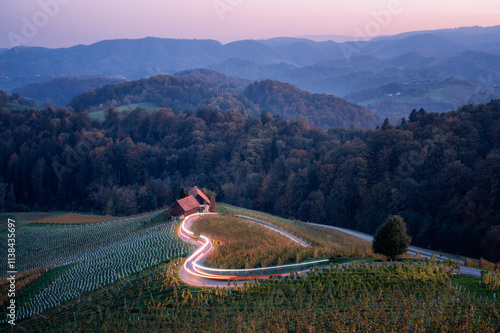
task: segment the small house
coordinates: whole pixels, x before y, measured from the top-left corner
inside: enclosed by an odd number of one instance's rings
[[[198,187],[194,186],[188,193],[188,195],[193,196],[194,196],[199,203],[199,204],[203,206],[207,205],[210,206],[210,200]]]
[[[215,201],[211,201],[200,189],[195,186],[188,192],[188,196],[182,199],[177,200],[169,209],[170,213],[173,217],[188,216],[197,213],[201,213],[216,212]]]
[[[182,199],[177,200],[170,208],[169,210],[171,215],[174,216],[186,216],[194,214],[199,212],[200,203],[199,205],[199,203],[194,196],[189,196]]]

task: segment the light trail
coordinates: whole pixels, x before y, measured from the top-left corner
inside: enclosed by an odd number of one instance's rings
[[[277,266],[273,266],[260,268],[242,269],[219,269],[207,267],[202,266],[195,263],[194,262],[194,266],[197,266],[205,270],[212,271],[220,272],[245,271],[245,272],[252,271],[259,271],[272,269],[277,268],[284,268],[300,266],[313,265],[321,263],[326,263],[330,261],[327,259],[323,259],[321,260],[313,261],[294,264],[281,265]]]
[[[213,249],[212,243],[206,236],[200,235],[198,239],[189,229],[192,223],[201,216],[208,215],[217,215],[215,214],[200,213],[189,216],[183,220],[178,230],[178,234],[181,239],[187,242],[195,245],[199,247],[194,253],[187,258],[183,266],[184,270],[191,275],[202,279],[219,280],[240,280],[263,279],[273,276],[289,276],[294,271],[289,269],[294,267],[298,268],[309,265],[317,265],[323,263],[328,263],[329,259],[318,260],[310,262],[306,262],[295,264],[290,264],[260,268],[244,269],[218,269],[206,267],[202,265],[205,258]],[[289,238],[303,246],[309,247],[309,245],[299,239],[281,231],[270,225],[262,225]],[[281,273],[252,275],[252,273],[262,271],[284,270],[288,271]],[[261,221],[251,218],[247,219],[258,221],[261,225]]]

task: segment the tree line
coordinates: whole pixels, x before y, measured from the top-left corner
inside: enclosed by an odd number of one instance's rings
[[[397,214],[405,219],[414,245],[494,260],[499,260],[500,193],[500,100],[485,104],[465,106],[455,111],[441,114],[415,110],[396,127],[387,121],[377,130],[359,130],[351,128],[331,128],[327,131],[309,126],[307,119],[289,120],[263,112],[257,117],[252,117],[242,109],[225,111],[206,108],[180,111],[164,108],[149,113],[141,108],[123,113],[113,108],[106,109],[104,121],[92,119],[87,112],[70,112],[64,108],[23,111],[0,109],[0,202],[2,210],[33,210],[56,209],[80,210],[119,215],[132,214],[172,204],[183,185],[205,187],[216,192],[218,201],[273,213],[285,217],[351,228],[371,233],[391,215]]]
[[[272,80],[267,80],[246,84],[240,79],[234,78],[208,70],[203,70],[186,76],[178,77],[162,75],[144,79],[106,86],[74,97],[70,104],[72,108],[93,111],[102,110],[109,107],[115,107],[144,102],[152,102],[161,107],[167,107],[181,110],[187,108],[194,110],[205,107],[220,111],[244,109],[248,114],[257,118],[263,110],[275,115],[280,115],[286,119],[299,119],[306,116],[312,125],[328,128],[333,126],[340,127],[375,128],[380,118],[370,110],[341,98],[325,94],[314,94],[300,89],[290,84]]]

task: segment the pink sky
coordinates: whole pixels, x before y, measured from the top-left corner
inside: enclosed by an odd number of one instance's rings
[[[335,0],[129,0],[2,0],[0,16],[0,47],[10,47],[16,43],[28,46],[65,47],[80,44],[89,44],[105,39],[155,37],[201,39],[215,39],[225,43],[230,41],[250,38],[259,39],[283,36],[318,35],[347,35],[352,36],[377,22],[374,13],[390,13],[376,31],[380,35],[389,35],[409,31],[470,26],[487,26],[500,25],[500,2],[496,0],[359,0],[351,1]]]

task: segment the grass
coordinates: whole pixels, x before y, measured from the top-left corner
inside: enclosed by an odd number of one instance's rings
[[[60,212],[54,211],[56,212],[26,212],[4,213],[0,213],[0,238],[6,237],[7,233],[7,227],[8,219],[12,219],[16,221],[16,229],[26,226],[32,221],[45,218],[55,217],[68,213],[66,212]]]
[[[373,254],[371,247],[371,243],[339,231],[324,227],[314,226],[310,224],[278,217],[265,213],[237,207],[223,203],[218,205],[218,210],[219,214],[234,215],[238,214],[242,215],[246,215],[257,218],[280,227],[288,231],[294,230],[292,233],[306,240],[314,239],[313,244],[322,245],[334,244],[338,247],[348,251],[347,256],[358,255],[368,257],[372,257],[383,258],[383,256]],[[474,264],[469,267],[480,267],[480,261],[479,260],[434,250],[412,246],[422,255],[419,250],[427,253],[431,253],[455,260],[463,260],[468,259]],[[397,258],[401,259],[418,259],[415,255],[406,254]],[[362,232],[353,231],[361,235],[373,236]]]
[[[139,107],[143,108],[150,112],[161,107],[156,104],[151,102],[144,102],[142,103],[138,103],[130,104],[118,107],[117,109],[120,111],[131,111]],[[90,113],[90,116],[97,119],[102,120],[104,120],[104,114],[105,110],[102,110]]]
[[[16,110],[20,110],[21,111],[30,109],[30,107],[23,106],[16,104],[12,104],[10,103],[6,105],[5,108],[10,111]]]
[[[71,265],[62,266],[50,269],[38,279],[29,285],[25,287],[20,291],[16,297],[16,301],[19,305],[30,299],[32,295],[37,293],[41,289],[49,285],[56,279],[61,276],[71,268]]]
[[[177,238],[173,231],[176,226],[171,222],[165,220],[166,214],[159,211],[110,223],[93,224],[84,226],[71,225],[51,225],[43,224],[20,228],[16,233],[16,268],[20,273],[48,265],[55,265],[39,279],[30,284],[18,299],[20,318],[35,312],[48,309],[78,297],[84,293],[107,285],[118,279],[126,277],[133,273],[149,269],[158,264],[178,257],[193,249]],[[2,267],[3,272],[7,271],[6,267]]]
[[[312,225],[307,223],[281,218],[265,213],[239,208],[225,204],[219,204],[218,207],[222,206],[222,213],[229,215],[243,215],[253,217],[281,228],[295,235],[311,244],[325,253],[327,257],[335,258],[336,257],[372,257],[383,258],[373,253],[371,247],[371,243],[336,230]]]
[[[476,295],[476,297],[488,297],[489,299],[493,299],[495,293],[496,298],[500,297],[495,290],[488,289],[485,285],[480,283],[481,279],[480,278],[463,275],[455,275],[452,280],[453,283],[461,287],[471,293],[471,295]]]
[[[196,331],[219,332],[305,332],[310,331],[333,332],[355,331],[380,332],[476,332],[498,332],[500,321],[498,305],[457,291],[449,275],[432,263],[396,265],[384,264],[378,265],[358,264],[338,269],[317,270],[305,275],[265,280],[255,283],[238,284],[233,290],[185,287],[175,274],[175,270],[180,264],[179,260],[128,277],[98,291],[82,296],[81,301],[67,303],[62,307],[43,313],[43,317],[35,317],[16,323],[27,331],[121,331],[126,332],[155,331],[190,332]]]
[[[106,216],[89,214],[75,213],[68,213],[61,215],[55,216],[51,216],[30,221],[30,223],[37,224],[89,224],[105,222],[112,221],[119,218],[107,215]]]
[[[206,264],[211,267],[226,269],[235,269],[265,267],[286,264],[294,262],[299,262],[314,255],[314,249],[302,247],[296,244],[284,236],[270,230],[255,223],[227,216],[208,216],[198,220],[197,222],[193,224],[193,229],[196,236],[203,235],[207,236],[215,244],[215,248],[207,257]]]
[[[382,263],[375,265],[381,259],[374,257],[367,258],[362,246],[357,249],[353,237],[334,230],[317,229],[305,223],[278,218],[258,212],[237,211],[241,214],[253,216],[280,227],[302,238],[309,237],[314,249],[325,245],[331,250],[337,246],[346,248],[336,252],[331,261],[332,265],[350,262],[356,263],[339,268],[316,270],[304,275],[264,280],[254,283],[240,283],[231,290],[193,287],[184,285],[176,273],[183,260],[175,259],[127,276],[97,290],[81,295],[78,299],[67,302],[38,316],[19,321],[18,325],[28,331],[165,331],[186,332],[191,331],[236,332],[287,331],[291,332],[318,331],[493,331],[500,329],[499,304],[491,302],[492,293],[479,283],[479,279],[462,276],[451,277],[438,263],[425,260],[397,265]],[[236,219],[233,208],[219,204],[219,209],[226,215],[201,219],[192,225],[196,233],[209,234],[220,250],[224,244],[241,247],[246,250],[260,247],[254,245],[268,242],[272,251],[289,242],[286,238],[253,223]],[[68,265],[49,272],[52,276],[45,276],[35,282],[38,288],[64,272]],[[157,216],[142,227],[146,228],[164,223],[164,216]],[[353,256],[339,256],[344,249]],[[7,329],[7,325],[0,323],[0,330]],[[485,302],[485,297],[489,297],[490,302]],[[272,243],[275,236],[278,243]]]

